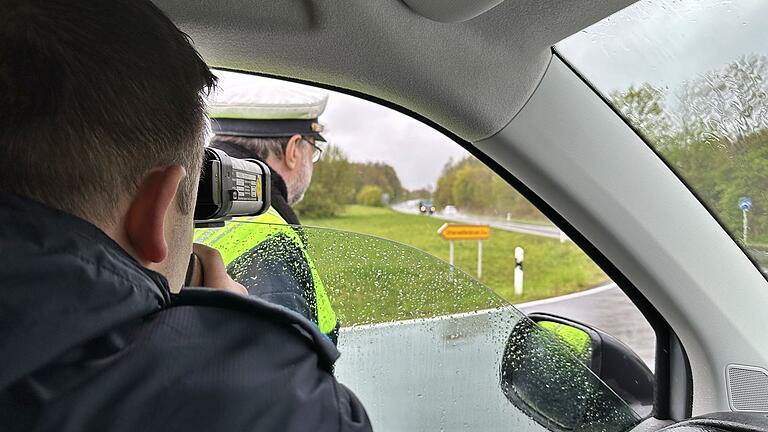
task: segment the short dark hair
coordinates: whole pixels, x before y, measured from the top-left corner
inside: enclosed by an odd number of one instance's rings
[[[210,146],[224,151],[230,156],[238,158],[256,158],[266,162],[270,154],[279,160],[283,159],[290,137],[247,137],[217,134],[213,136],[210,142]]]
[[[194,180],[200,167],[205,134],[205,95],[215,86],[216,78],[192,46],[189,37],[178,29],[155,5],[145,0],[3,0],[0,5],[0,168],[0,190],[23,195],[95,222],[114,221],[117,197],[124,193],[133,193],[151,169],[173,165],[183,165],[189,174],[180,189],[178,204],[183,213],[190,212],[194,204]]]

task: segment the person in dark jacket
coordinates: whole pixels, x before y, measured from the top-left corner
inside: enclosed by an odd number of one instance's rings
[[[339,352],[312,322],[289,309],[244,296],[244,288],[227,276],[221,256],[211,249],[192,244],[192,216],[205,136],[204,94],[216,80],[187,39],[153,4],[142,0],[6,0],[0,3],[0,173],[0,354],[0,431],[371,431],[365,410],[352,392],[336,381],[331,371]],[[193,279],[209,288],[182,288],[193,248],[199,265]]]

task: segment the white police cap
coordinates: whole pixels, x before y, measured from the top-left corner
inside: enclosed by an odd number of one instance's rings
[[[227,74],[220,77],[219,87],[209,100],[208,111],[214,133],[221,135],[264,137],[282,137],[297,134],[314,137],[318,140],[326,141],[320,134],[324,128],[317,120],[326,108],[329,94],[302,85],[261,77]]]

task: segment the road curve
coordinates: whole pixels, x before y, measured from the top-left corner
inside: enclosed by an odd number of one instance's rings
[[[617,338],[631,348],[653,369],[655,353],[655,334],[645,318],[614,282],[585,291],[552,298],[514,305],[517,309],[526,314],[537,312],[549,313],[578,321],[598,328]],[[551,238],[560,238],[560,232],[558,228],[551,226],[505,222],[479,216],[465,215],[455,215],[448,217],[441,214],[431,216],[444,221],[478,224],[487,224],[498,229]],[[408,214],[419,214],[418,205],[419,200],[412,200],[393,205],[392,210]]]
[[[600,329],[622,341],[640,356],[653,371],[655,352],[655,334],[645,318],[614,282],[585,291],[553,298],[514,305],[517,309],[526,314],[537,312],[548,313],[572,319]]]
[[[557,227],[550,225],[542,225],[500,221],[496,219],[481,216],[461,214],[447,215],[440,213],[436,213],[432,217],[450,222],[488,225],[494,228],[508,231],[557,239],[561,238],[561,232]],[[392,205],[392,209],[398,212],[408,214],[420,214],[418,207],[419,200],[410,200]]]

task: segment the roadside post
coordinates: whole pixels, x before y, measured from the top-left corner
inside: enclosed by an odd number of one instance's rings
[[[482,254],[483,240],[478,240],[478,247],[477,268],[477,274],[478,280],[480,280],[482,276]]]
[[[750,197],[741,197],[739,200],[739,207],[742,211],[743,217],[743,241],[746,246],[747,243],[748,226],[748,222],[747,213],[752,209],[752,201]]]
[[[522,247],[516,247],[514,253],[515,262],[514,275],[514,292],[516,296],[522,295],[523,291],[523,272],[524,250]]]
[[[477,274],[479,280],[482,276],[482,261],[483,241],[488,239],[490,235],[490,227],[487,225],[477,225],[455,224],[446,223],[438,229],[437,233],[444,239],[448,241],[449,245],[449,264],[454,267],[454,240],[478,240]]]

